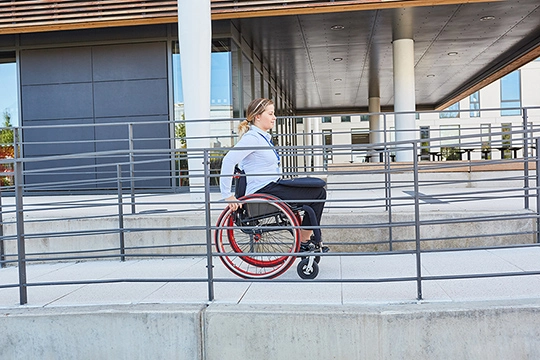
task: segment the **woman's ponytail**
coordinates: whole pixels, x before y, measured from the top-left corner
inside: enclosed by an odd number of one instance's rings
[[[238,129],[238,133],[240,139],[249,129],[250,128],[248,120],[244,120],[239,124]]]

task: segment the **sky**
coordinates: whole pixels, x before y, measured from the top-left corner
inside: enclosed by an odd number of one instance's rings
[[[2,125],[4,119],[3,115],[6,110],[11,114],[11,124],[16,126],[19,122],[18,116],[17,93],[16,66],[15,63],[9,63],[5,64],[0,64],[0,114],[1,118],[0,126]]]

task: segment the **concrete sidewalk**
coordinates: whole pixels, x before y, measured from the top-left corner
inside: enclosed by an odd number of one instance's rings
[[[190,304],[208,304],[208,292],[206,258],[183,258],[181,259],[75,262],[27,265],[28,291],[28,307],[49,307],[165,303]],[[319,275],[316,280],[321,282],[301,280],[296,273],[296,264],[280,277],[269,282],[252,282],[240,279],[233,275],[215,257],[215,303],[236,304],[296,304],[359,305],[417,303],[417,281],[395,282],[381,282],[385,279],[408,277],[414,279],[416,275],[415,255],[388,255],[344,256],[337,254],[331,254],[321,259]],[[422,277],[438,276],[503,273],[508,274],[522,274],[526,272],[540,272],[540,247],[432,253],[422,254]],[[423,302],[434,302],[455,303],[469,301],[513,300],[522,299],[540,299],[540,275],[525,275],[468,279],[422,281]],[[0,289],[0,309],[19,308],[18,288]],[[0,284],[17,284],[18,274],[16,266],[0,269]],[[113,281],[105,284],[33,286],[45,283],[80,281],[86,280]],[[172,282],[184,279],[190,282]],[[150,281],[137,283],[137,279]]]
[[[28,307],[106,304],[174,303],[206,303],[208,298],[206,259],[202,254],[200,258],[167,258],[156,260],[146,260],[110,261],[67,262],[36,264],[29,263],[27,268],[28,292]],[[318,280],[326,281],[321,283],[301,281],[296,273],[296,264],[276,281],[257,283],[241,280],[225,269],[217,257],[212,260],[215,266],[215,301],[219,303],[359,304],[416,302],[417,295],[415,255],[364,255],[344,256],[337,253],[330,253],[322,259]],[[437,276],[540,271],[538,260],[540,248],[532,246],[525,248],[427,253],[422,254],[422,277]],[[435,186],[422,190],[420,209],[422,218],[444,214],[453,217],[462,214],[516,214],[533,215],[531,210],[524,210],[523,190],[518,188],[500,197],[495,189],[483,189],[465,188],[449,189],[443,186]],[[489,278],[452,280],[431,280],[422,282],[422,301],[439,301],[446,302],[536,298],[540,296],[539,276],[508,276]],[[25,219],[37,219],[42,228],[60,225],[76,230],[77,217],[107,217],[110,210],[114,227],[117,198],[112,195],[102,196],[45,196],[25,197]],[[328,206],[322,219],[329,223],[339,223],[340,219],[348,217],[359,222],[372,218],[379,222],[385,222],[384,190],[363,189],[343,191],[337,185],[328,191]],[[143,196],[137,198],[136,221],[143,219],[159,219],[168,213],[171,218],[188,217],[183,221],[204,223],[204,209],[189,208],[190,193]],[[413,194],[408,187],[393,192],[393,214],[414,212]],[[18,288],[0,289],[0,307],[19,306]],[[32,286],[37,283],[116,279],[114,284]],[[0,284],[16,284],[18,279],[16,266],[0,269]],[[194,282],[171,282],[163,281],[138,283],[133,279],[190,279]],[[410,276],[414,280],[403,282],[379,282],[379,280]],[[4,211],[12,206],[14,198],[3,198]],[[67,224],[42,219],[60,219],[74,217]],[[215,202],[212,206],[216,217],[223,205]],[[494,230],[508,225],[491,222],[489,226]],[[190,233],[189,237],[200,236],[204,245],[205,233]],[[12,221],[15,214],[4,214],[4,221]],[[74,241],[69,238],[62,246],[74,247]],[[536,198],[530,198],[530,209],[536,209]],[[329,237],[336,236],[337,230],[327,229]],[[172,226],[168,223],[156,223],[148,226]],[[212,193],[212,201],[218,201],[219,194]],[[95,224],[95,228],[105,228],[110,225]],[[125,213],[129,215],[129,205],[124,205]],[[349,229],[349,233],[358,233],[358,229]],[[362,229],[363,234],[371,229]],[[171,243],[180,241],[176,237]],[[111,245],[118,241],[113,238]],[[511,231],[507,228],[499,231]]]

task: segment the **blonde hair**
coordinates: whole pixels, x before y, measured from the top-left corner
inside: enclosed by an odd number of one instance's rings
[[[257,98],[250,102],[247,108],[247,114],[246,119],[239,124],[238,129],[239,139],[248,131],[250,127],[254,122],[256,116],[261,114],[265,111],[266,107],[273,104],[272,100],[264,98]]]

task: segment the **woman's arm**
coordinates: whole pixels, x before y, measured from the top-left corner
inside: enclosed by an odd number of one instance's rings
[[[222,163],[220,177],[220,191],[223,199],[229,200],[232,196],[232,201],[236,200],[231,190],[232,184],[232,177],[234,174],[234,167],[238,164],[246,157],[256,150],[253,147],[258,145],[255,138],[246,134],[242,138],[224,157]]]

